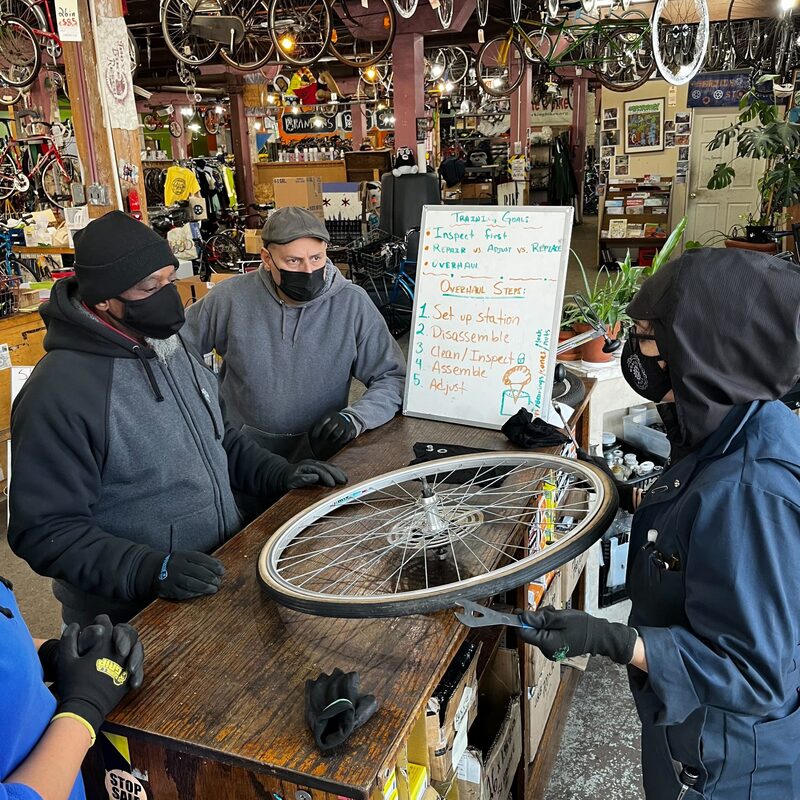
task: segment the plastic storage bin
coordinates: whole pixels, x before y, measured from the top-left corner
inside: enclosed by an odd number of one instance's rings
[[[648,427],[649,425],[660,422],[660,417],[656,408],[648,408],[644,413],[644,422],[641,421],[642,412],[628,415],[623,418],[623,435],[625,440],[630,443],[636,445],[653,454],[665,459],[669,457],[670,451],[670,444],[665,434]]]

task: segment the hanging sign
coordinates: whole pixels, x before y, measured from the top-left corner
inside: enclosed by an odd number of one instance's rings
[[[82,37],[78,9],[78,0],[56,0],[55,4],[56,18],[59,38],[63,42],[67,41],[76,42],[82,41]]]
[[[571,125],[572,121],[573,113],[566,96],[559,95],[552,104],[549,102],[546,108],[540,103],[532,103],[531,126],[556,125]]]
[[[450,206],[424,206],[421,228],[414,310],[403,412],[408,415],[497,429],[523,407],[534,416],[548,416],[574,209],[570,207],[530,207]]]
[[[316,112],[302,112],[297,114],[287,113],[285,110],[280,119],[282,133],[289,135],[331,135],[337,133],[338,128],[337,121],[337,115],[331,116],[324,116]]]
[[[737,71],[700,73],[690,81],[688,89],[688,108],[705,107],[738,107],[741,97],[751,88],[750,73],[746,69]]]
[[[97,53],[97,71],[100,85],[107,107],[111,127],[124,130],[139,130],[139,120],[133,90],[128,32],[124,18],[98,16],[96,41]]]

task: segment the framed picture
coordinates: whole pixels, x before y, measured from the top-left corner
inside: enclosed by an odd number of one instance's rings
[[[625,102],[624,127],[624,149],[626,153],[644,153],[664,150],[664,98],[659,99]]]
[[[601,157],[609,158],[610,157],[614,157],[616,152],[616,147],[612,146],[601,146]]]
[[[601,146],[603,147],[618,146],[620,142],[620,131],[618,130],[606,130],[601,133]]]

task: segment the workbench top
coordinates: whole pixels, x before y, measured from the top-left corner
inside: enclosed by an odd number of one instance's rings
[[[257,559],[264,542],[284,522],[331,490],[314,489],[289,493],[217,552],[227,571],[219,594],[181,604],[158,600],[135,619],[146,653],[145,685],[109,717],[108,730],[271,775],[330,793],[368,799],[379,771],[392,762],[467,632],[450,611],[396,619],[352,620],[312,617],[284,608],[266,596],[257,574]],[[450,443],[495,450],[512,449],[501,432],[399,416],[385,426],[360,437],[333,460],[348,473],[351,484],[406,465],[414,458],[413,445],[417,441]],[[362,690],[375,694],[381,704],[377,715],[349,739],[342,753],[324,756],[317,750],[304,719],[304,681],[335,668],[360,672]]]

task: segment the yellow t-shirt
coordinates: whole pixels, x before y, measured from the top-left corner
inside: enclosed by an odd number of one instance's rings
[[[165,205],[171,205],[176,202],[188,199],[193,194],[199,193],[200,187],[194,172],[186,168],[178,166],[172,166],[167,170],[167,174],[165,186]]]

